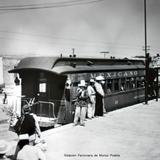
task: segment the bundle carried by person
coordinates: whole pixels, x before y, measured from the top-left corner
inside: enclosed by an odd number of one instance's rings
[[[14,110],[10,110],[9,115],[10,116],[9,121],[9,130],[13,132],[18,133],[19,132],[22,120],[22,117],[20,116],[15,112],[12,111]]]

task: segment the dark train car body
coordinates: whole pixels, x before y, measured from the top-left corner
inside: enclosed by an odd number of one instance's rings
[[[50,119],[50,121],[46,121],[47,126],[50,122],[54,122],[54,119],[56,119],[56,123],[64,124],[69,123],[73,121],[74,112],[75,108],[72,102],[74,98],[75,92],[77,88],[79,81],[83,79],[87,82],[89,82],[90,78],[94,78],[99,75],[103,76],[105,80],[103,86],[105,94],[104,100],[104,104],[106,111],[110,111],[144,101],[145,95],[144,83],[145,75],[145,67],[144,62],[140,60],[118,59],[104,59],[82,58],[70,58],[44,57],[31,57],[22,59],[16,68],[10,71],[12,73],[19,73],[21,79],[22,91],[22,95],[25,95],[25,97],[34,98],[36,102],[42,102],[34,105],[32,109],[37,115],[41,117],[45,117]],[[65,85],[68,78],[71,82],[69,93],[69,100],[66,99],[65,90]],[[22,99],[22,106],[24,103],[24,99]],[[41,118],[40,121],[44,121]]]

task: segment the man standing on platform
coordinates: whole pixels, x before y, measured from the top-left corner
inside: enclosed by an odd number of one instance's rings
[[[95,83],[94,79],[90,79],[90,83],[87,88],[88,93],[89,97],[88,110],[87,115],[88,119],[89,117],[90,119],[94,117],[95,111],[95,101],[96,103],[95,99],[95,95],[96,93],[94,89],[94,83]]]
[[[104,91],[101,84],[101,80],[102,81],[105,79],[101,76],[97,76],[96,79],[95,85],[94,85],[96,93],[96,97],[95,112],[95,116],[103,116],[103,103]]]
[[[80,124],[81,126],[85,126],[84,119],[85,121],[87,107],[88,103],[88,97],[89,99],[87,88],[86,90],[86,85],[85,80],[81,80],[79,84],[78,85],[79,88],[77,90],[77,101],[75,103],[76,107],[74,121],[74,125],[77,125],[78,123],[79,117],[80,119]]]

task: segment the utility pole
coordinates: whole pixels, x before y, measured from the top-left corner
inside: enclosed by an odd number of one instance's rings
[[[106,58],[106,54],[110,53],[108,52],[110,51],[104,51],[100,52],[100,53],[104,54],[104,58]]]
[[[156,89],[156,101],[158,101],[159,93],[158,78],[159,74],[158,73],[158,68],[156,68],[156,85],[155,83]]]
[[[145,46],[144,51],[145,49],[145,104],[148,104],[148,77],[149,65],[148,61],[149,55],[147,52],[147,25],[146,10],[146,0],[144,0],[144,32],[145,44],[144,48]]]
[[[72,54],[74,57],[75,50],[76,49],[72,48]]]
[[[72,48],[72,57],[76,58],[74,57],[76,57],[75,51],[75,48]]]

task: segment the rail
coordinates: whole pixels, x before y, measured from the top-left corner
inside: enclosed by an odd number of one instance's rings
[[[36,101],[35,103],[35,97],[31,98],[30,97],[26,97],[24,96],[22,100],[22,102],[26,102],[24,103],[31,106],[34,106],[38,104],[40,105],[40,118],[42,115],[42,105],[40,104],[48,104],[49,108],[49,116],[47,117],[51,118],[51,113],[50,115],[51,108],[51,106],[53,110],[53,114],[52,118],[56,118],[55,114],[54,110],[55,111],[54,107],[54,103],[49,101]]]
[[[56,118],[54,111],[54,103],[52,102],[40,101],[38,101],[33,104],[34,105],[35,104],[49,104],[49,120],[51,117],[50,113],[51,107],[52,105],[53,111],[53,118]],[[40,105],[40,113],[42,113],[42,106]]]

